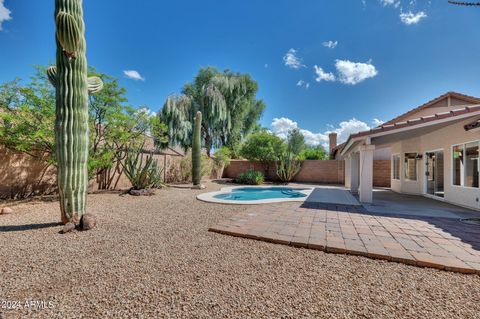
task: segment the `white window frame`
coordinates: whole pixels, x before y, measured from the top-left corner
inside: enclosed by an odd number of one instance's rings
[[[417,152],[404,152],[403,155],[403,164],[404,162],[402,173],[403,171],[403,180],[409,182],[418,182],[418,177],[419,171],[418,166],[419,162],[418,157],[419,153]],[[405,160],[406,156],[405,155],[408,154],[416,154],[415,157],[415,179],[411,179],[407,178],[405,168],[406,170]]]
[[[399,153],[394,153],[396,154],[392,154],[391,161],[392,161],[391,164],[392,169],[391,172],[391,179],[394,180],[399,181],[401,180],[402,170],[402,164],[401,166],[402,161],[401,154]],[[398,170],[399,170],[398,174],[398,178],[395,178],[395,167],[394,162],[395,164],[395,157],[398,157]]]
[[[464,185],[465,183],[466,175],[465,177],[466,172],[464,166],[461,170],[461,183],[462,185],[455,185],[454,182],[454,163],[453,159],[454,153],[454,148],[457,146],[462,146],[463,150],[463,152],[466,156],[466,145],[472,143],[477,143],[480,150],[480,140],[475,140],[471,141],[467,141],[462,143],[453,144],[451,147],[451,183],[450,183],[452,187],[471,189],[480,189],[480,184],[479,187],[467,186]],[[480,159],[478,162],[479,167],[478,169],[480,172]]]

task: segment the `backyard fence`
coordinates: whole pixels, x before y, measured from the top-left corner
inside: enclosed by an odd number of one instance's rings
[[[30,156],[26,154],[12,151],[0,146],[0,200],[9,199],[20,199],[33,196],[55,194],[57,190],[56,183],[56,167],[48,164],[40,158]],[[177,183],[188,182],[191,178],[190,170],[187,163],[188,157],[170,150],[168,154],[161,152],[157,152],[153,154],[155,160],[157,160],[158,166],[163,169],[163,179],[168,183]],[[127,189],[133,186],[119,167],[107,170],[104,170],[89,182],[89,191],[93,191],[101,189]],[[206,179],[221,177],[213,164],[213,160],[204,156],[204,160],[207,172],[203,178]],[[145,155],[152,153],[148,149],[144,151]]]
[[[294,178],[293,182],[304,182],[330,184],[338,184],[343,185],[345,181],[345,162],[340,160],[305,160],[300,171]],[[229,166],[224,169],[223,178],[236,178],[241,173],[251,169],[257,170],[263,172],[266,178],[272,180],[278,180],[275,163],[268,164],[268,173],[262,164],[258,162],[253,162],[246,160],[232,160]],[[375,187],[390,187],[390,160],[374,160],[374,171],[373,182]]]
[[[32,196],[54,194],[56,190],[56,170],[53,165],[49,165],[43,160],[21,153],[15,152],[0,146],[0,199],[19,199]],[[332,160],[305,160],[301,169],[294,179],[295,182],[304,182],[343,185],[345,172],[344,161]],[[186,156],[173,152],[166,154],[160,152],[153,155],[160,167],[164,169],[163,174],[164,180],[168,183],[181,183],[190,181],[188,169],[185,169]],[[219,177],[232,178],[237,177],[239,173],[252,169],[258,170],[265,173],[265,169],[260,163],[243,160],[232,160],[229,166],[224,169],[222,176],[221,167],[217,172],[212,159],[207,158],[206,161],[207,171],[202,179],[221,178]],[[111,180],[107,189],[127,189],[131,187],[129,180],[121,171],[113,169],[104,171],[90,181],[89,191],[105,189],[106,181]],[[390,160],[374,160],[374,171],[373,178],[374,186],[381,187],[390,187]],[[268,168],[267,179],[277,180],[276,167],[273,162]],[[145,154],[150,153],[146,149]]]

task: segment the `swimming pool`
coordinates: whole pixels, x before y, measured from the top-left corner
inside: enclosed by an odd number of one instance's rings
[[[255,204],[289,201],[302,201],[309,195],[312,190],[311,188],[278,186],[258,186],[254,187],[250,186],[246,187],[241,186],[237,187],[222,188],[222,191],[201,194],[197,196],[197,198],[204,201],[221,203],[242,204]]]

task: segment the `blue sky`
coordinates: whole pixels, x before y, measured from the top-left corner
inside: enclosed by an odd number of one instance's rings
[[[355,0],[343,1],[309,0],[300,1],[286,0],[265,1],[185,0],[166,1],[144,0],[135,2],[123,0],[84,0],[88,62],[99,70],[117,77],[128,90],[128,98],[133,106],[146,106],[157,112],[169,94],[179,92],[184,83],[192,79],[200,67],[209,65],[250,73],[259,84],[259,97],[265,100],[267,107],[261,123],[281,135],[289,128],[299,126],[311,143],[325,143],[325,132],[336,130],[342,141],[351,132],[375,125],[374,119],[387,120],[448,91],[480,96],[480,8],[450,6],[447,1]],[[28,80],[33,65],[52,63],[55,55],[53,0],[0,0],[0,82],[8,81],[18,76]],[[124,71],[137,71],[128,73],[133,79],[126,76]]]

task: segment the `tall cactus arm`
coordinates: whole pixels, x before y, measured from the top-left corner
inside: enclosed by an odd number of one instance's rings
[[[87,79],[88,91],[90,94],[94,94],[102,90],[103,86],[103,81],[98,77],[94,76]],[[57,86],[57,71],[56,66],[50,66],[47,70],[47,75],[50,82],[56,89]]]
[[[103,82],[99,77],[93,76],[94,77],[89,77],[87,81],[88,83],[88,90],[89,94],[94,94],[102,90],[103,86]]]
[[[56,89],[57,86],[57,70],[56,66],[50,66],[47,70],[47,75],[50,82]]]
[[[78,26],[73,15],[63,11],[61,11],[56,15],[57,38],[63,49],[69,57],[75,57],[76,53],[79,48],[81,34]]]

